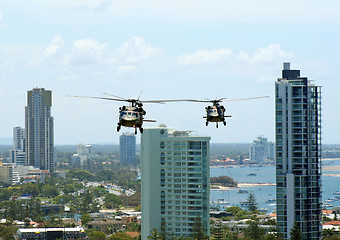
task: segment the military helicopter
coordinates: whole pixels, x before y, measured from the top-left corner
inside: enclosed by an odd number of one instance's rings
[[[208,126],[209,122],[216,122],[216,128],[218,128],[218,122],[223,122],[224,126],[227,126],[226,119],[224,118],[231,117],[231,115],[225,115],[225,111],[226,111],[225,107],[222,105],[220,105],[220,102],[226,102],[239,101],[255,99],[266,98],[270,96],[261,96],[263,97],[258,97],[246,98],[240,99],[226,100],[226,98],[223,98],[211,100],[196,100],[192,99],[180,100],[163,100],[163,102],[175,102],[179,101],[196,102],[209,102],[213,104],[212,106],[208,106],[205,108],[206,112],[206,116],[202,117],[207,119],[206,120],[206,126]]]
[[[72,97],[91,98],[109,100],[114,101],[129,102],[131,106],[125,106],[119,107],[119,120],[117,126],[117,132],[119,132],[121,128],[121,126],[135,128],[135,134],[137,134],[137,128],[139,129],[140,133],[143,133],[143,122],[157,122],[154,120],[150,120],[144,119],[144,115],[146,115],[146,111],[143,108],[143,103],[159,103],[161,104],[165,101],[159,100],[151,100],[143,101],[138,98],[139,99],[127,99],[117,96],[106,93],[103,94],[105,94],[113,97],[115,98],[103,97],[78,96],[70,96]]]

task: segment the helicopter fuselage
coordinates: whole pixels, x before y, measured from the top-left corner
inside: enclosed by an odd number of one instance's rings
[[[207,109],[206,110],[207,116],[206,115],[207,121],[212,122],[220,122],[224,121],[224,117],[225,108],[222,106],[209,106],[205,108]]]
[[[217,103],[216,103],[212,106],[210,106],[206,107],[206,113],[207,115],[203,118],[206,118],[206,126],[207,126],[209,122],[216,122],[216,127],[218,127],[218,122],[223,122],[223,123],[226,127],[226,123],[225,118],[228,117],[232,117],[230,116],[225,116],[225,111],[227,110],[223,107],[225,106],[220,105]]]
[[[126,127],[139,127],[142,125],[143,119],[142,114],[139,112],[137,107],[129,107],[123,106],[125,107],[121,108],[119,118],[119,124]]]
[[[117,129],[118,133],[121,127],[121,126],[135,128],[135,135],[137,132],[137,128],[139,128],[139,129],[142,134],[143,130],[142,126],[143,124],[143,117],[146,113],[144,109],[140,106],[139,107],[135,106],[124,106],[119,108],[119,119]]]

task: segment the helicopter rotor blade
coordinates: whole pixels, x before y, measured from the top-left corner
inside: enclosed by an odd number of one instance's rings
[[[262,96],[260,97],[256,97],[248,98],[238,99],[226,100],[222,100],[222,102],[229,102],[238,101],[249,100],[256,99],[267,98],[270,96]]]
[[[103,93],[103,94],[117,98],[124,100],[127,100],[125,98],[118,96],[114,95],[104,92]]]
[[[88,98],[101,99],[115,101],[129,102],[129,100],[121,99],[112,98],[100,97],[84,96],[75,96],[67,95],[70,97],[84,98]]]
[[[157,100],[143,101],[141,102],[146,102],[161,103],[176,102],[212,102],[210,101],[199,100],[191,99],[175,99],[173,100]]]

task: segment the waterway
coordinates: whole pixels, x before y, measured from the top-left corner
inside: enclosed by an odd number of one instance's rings
[[[275,211],[275,203],[272,201],[276,199],[276,185],[256,185],[258,183],[269,183],[276,184],[276,171],[275,166],[252,167],[248,166],[242,167],[224,167],[214,167],[210,168],[210,176],[214,177],[226,175],[231,177],[240,184],[240,188],[235,188],[228,190],[210,190],[210,201],[215,203],[222,200],[227,201],[229,206],[240,206],[240,203],[246,201],[250,193],[254,194],[258,204],[258,208],[268,209],[268,212]],[[334,197],[333,193],[340,190],[340,159],[336,160],[323,160],[322,183],[322,196],[323,202]],[[340,200],[334,200],[329,203],[334,207],[340,206]],[[239,193],[240,189],[249,193]],[[250,183],[255,185],[243,185],[246,183]]]

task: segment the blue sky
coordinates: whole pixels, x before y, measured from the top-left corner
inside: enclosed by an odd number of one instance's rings
[[[0,137],[11,137],[13,126],[24,126],[24,108],[26,104],[26,92],[34,87],[43,87],[53,91],[53,106],[52,113],[55,119],[55,144],[117,142],[119,135],[116,131],[119,103],[90,99],[78,99],[66,97],[70,95],[103,96],[103,91],[126,98],[137,97],[142,90],[142,99],[212,99],[219,97],[234,99],[269,95],[271,98],[225,104],[228,114],[232,115],[227,126],[216,129],[213,125],[206,127],[203,117],[205,104],[195,103],[170,103],[165,105],[145,104],[148,119],[155,119],[158,123],[146,123],[144,127],[154,127],[162,123],[180,130],[195,130],[198,134],[212,136],[212,142],[250,142],[261,134],[274,141],[274,82],[281,74],[283,61],[290,61],[292,68],[301,70],[301,75],[313,80],[323,87],[323,143],[339,143],[340,126],[337,121],[340,117],[338,94],[340,61],[340,2],[336,0],[316,1],[273,1],[185,0],[162,1],[148,0],[94,0],[53,1],[33,0],[28,2],[16,0],[2,0],[0,4],[0,84]],[[122,128],[123,132],[132,130]]]

